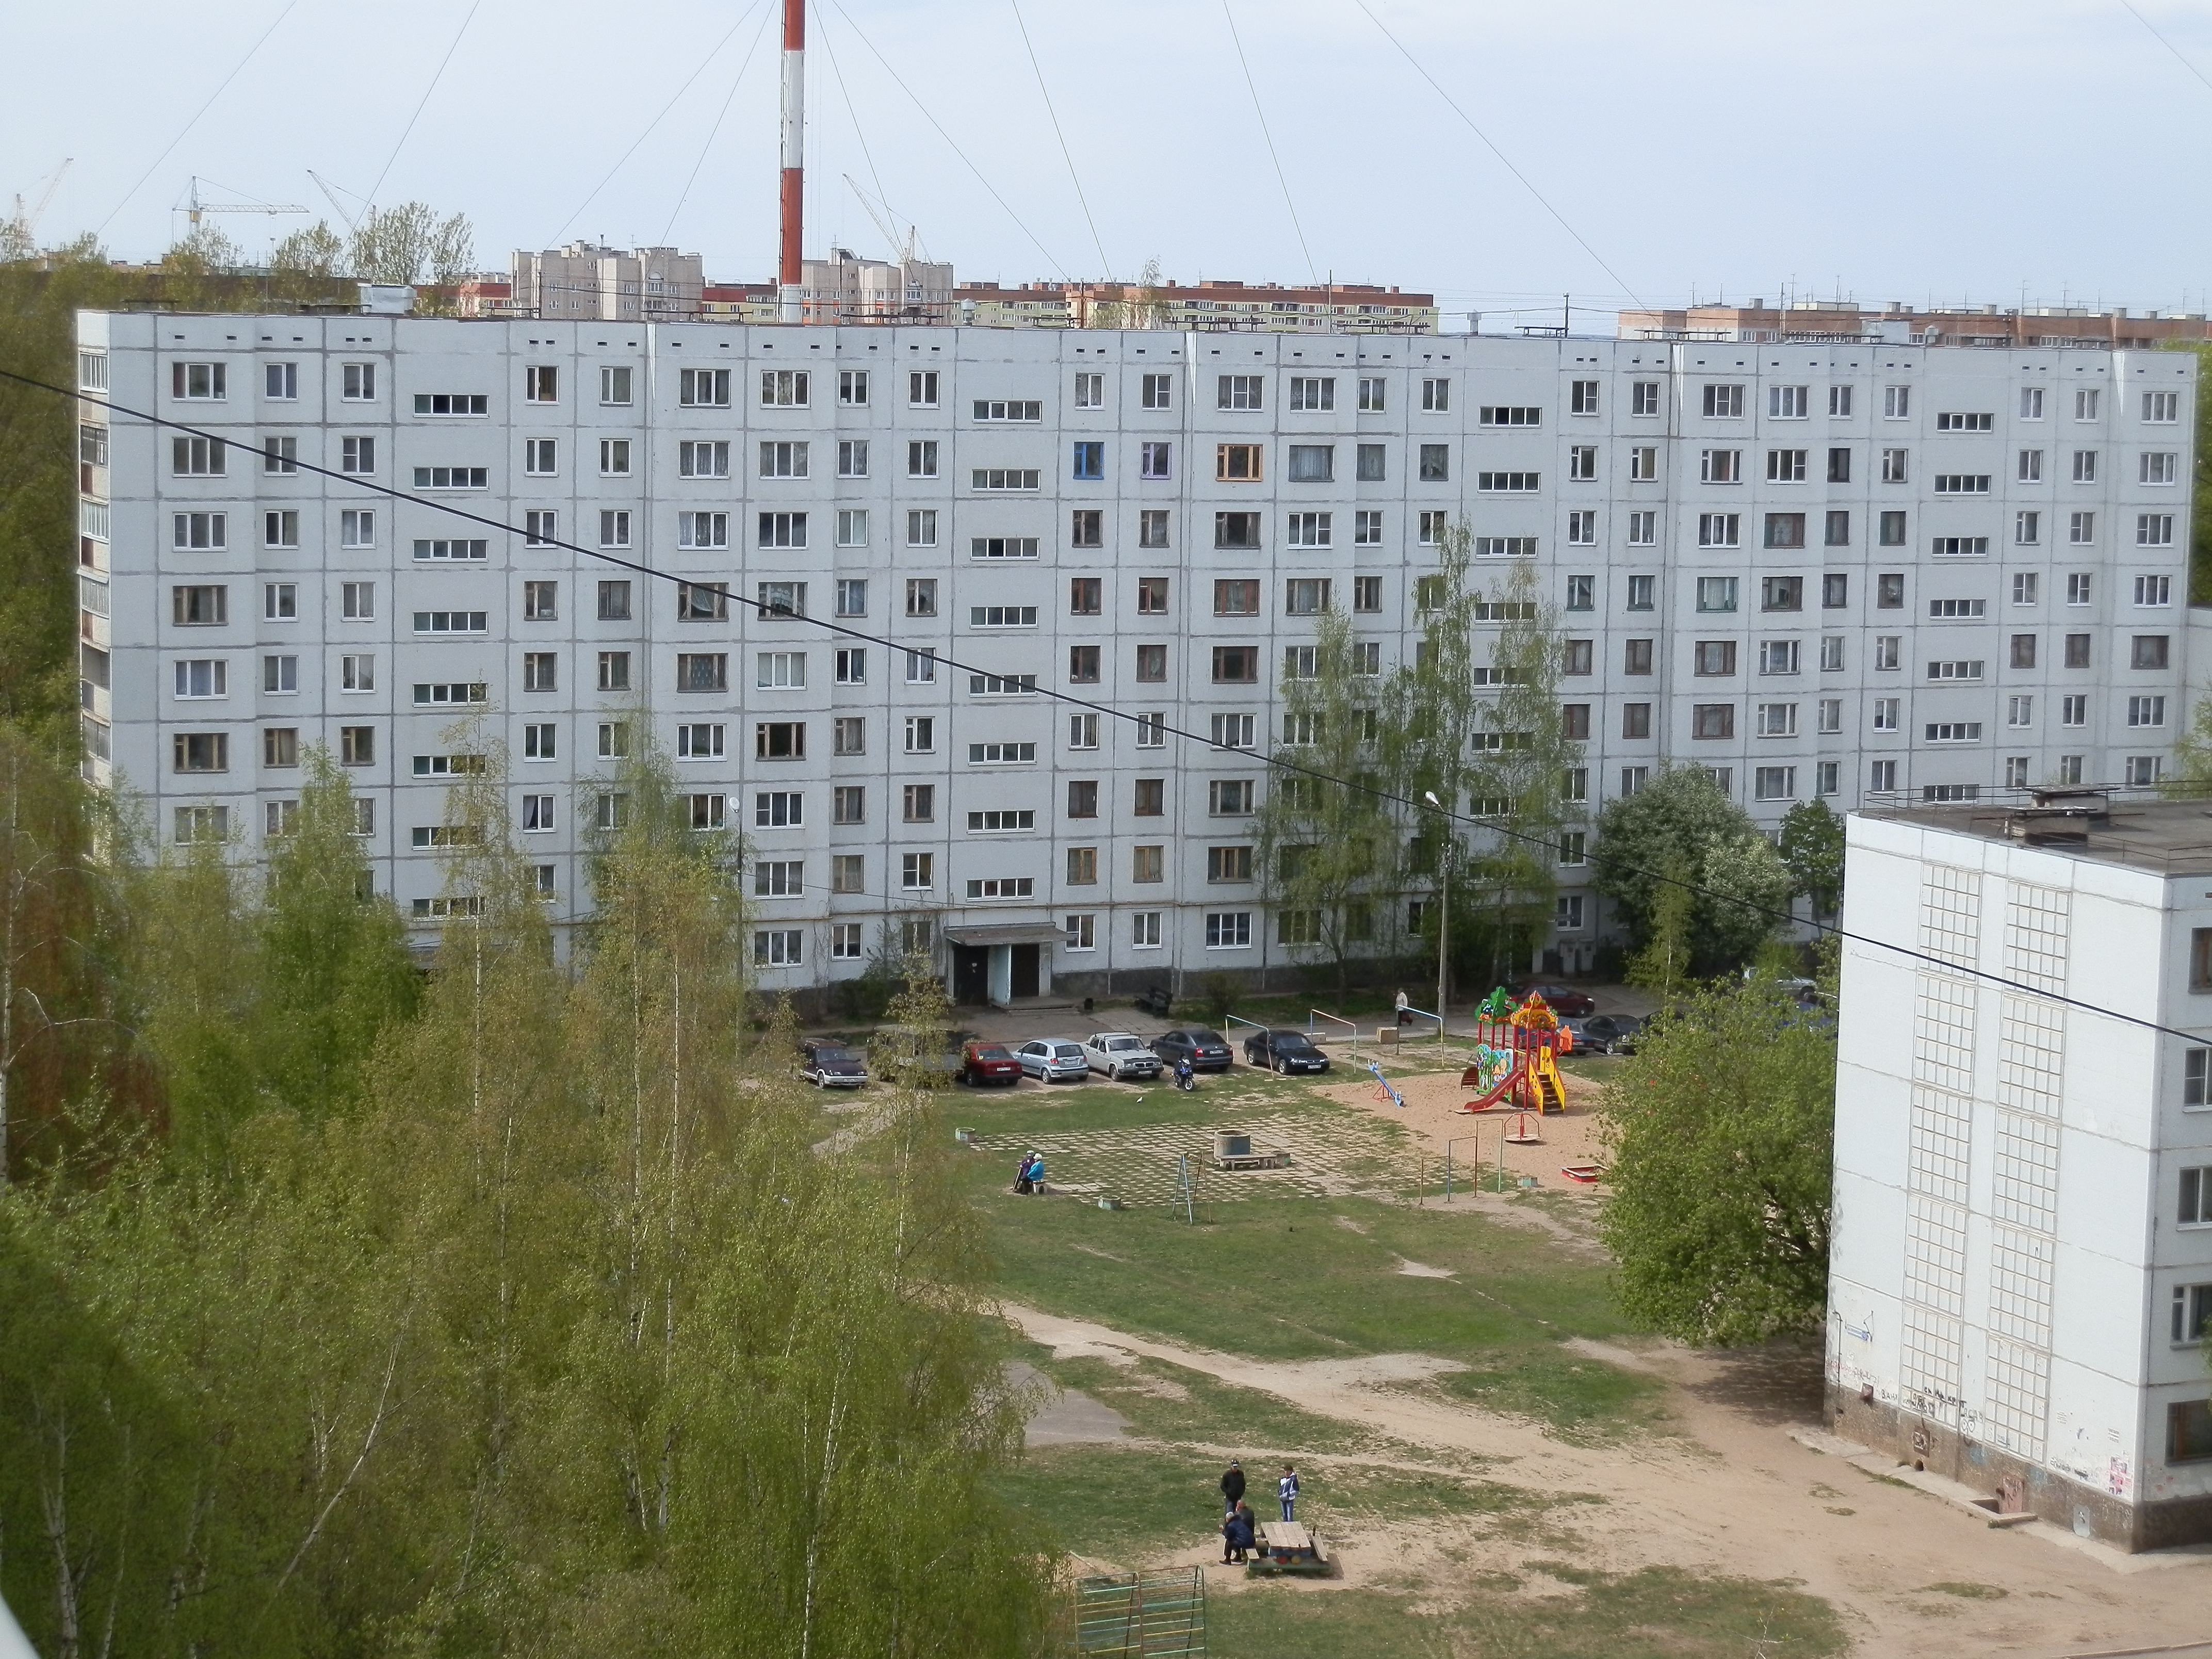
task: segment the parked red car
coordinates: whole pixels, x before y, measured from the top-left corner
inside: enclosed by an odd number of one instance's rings
[[[960,1076],[963,1082],[972,1087],[1018,1085],[1024,1074],[1022,1066],[1011,1049],[1002,1043],[969,1039],[962,1048]]]
[[[1596,1006],[1593,998],[1583,993],[1565,986],[1543,981],[1525,981],[1519,986],[1516,994],[1524,1000],[1531,994],[1540,996],[1554,1014],[1563,1018],[1577,1018],[1594,1014]]]

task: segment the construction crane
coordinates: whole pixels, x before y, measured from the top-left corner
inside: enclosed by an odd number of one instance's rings
[[[11,222],[17,228],[27,243],[33,233],[35,225],[50,203],[64,176],[73,163],[73,158],[65,158],[57,169],[44,180],[44,188],[39,195],[35,204],[27,207],[24,195],[18,191],[15,196]]]
[[[307,174],[331,204],[349,230],[356,228],[359,215],[349,210],[339,198],[340,194],[355,195],[328,180],[311,167]],[[364,201],[364,208],[373,208],[373,204]]]
[[[909,221],[902,240],[898,233],[889,204],[877,203],[848,173],[842,176],[890,245],[894,260],[903,264],[916,260],[919,246],[919,226]],[[921,256],[927,258],[927,249],[921,249]]]
[[[198,226],[204,213],[286,215],[307,213],[310,210],[302,204],[274,204],[263,202],[239,203],[203,202],[199,191],[200,179],[195,175],[191,179],[185,207],[189,223]]]

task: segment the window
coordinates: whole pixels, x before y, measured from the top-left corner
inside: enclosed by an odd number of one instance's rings
[[[1737,608],[1738,579],[1734,577],[1699,577],[1697,585],[1697,608],[1701,613],[1735,612]]]
[[[1334,379],[1331,377],[1307,377],[1293,376],[1290,380],[1291,407],[1292,410],[1332,410],[1334,407]]]
[[[918,371],[908,374],[908,404],[909,407],[934,408],[939,405],[939,374],[936,371]]]
[[[2172,1403],[2167,1407],[2166,1460],[2171,1464],[2212,1458],[2212,1400]]]
[[[805,726],[803,722],[762,722],[756,725],[756,759],[795,760],[805,757]],[[685,684],[683,676],[683,658],[679,657],[679,690],[706,689]],[[718,657],[709,659],[719,667],[726,659]],[[718,685],[710,689],[723,690],[726,685]]]
[[[1104,477],[1105,444],[1098,441],[1078,441],[1073,443],[1071,477],[1081,481],[1102,480]]]
[[[1739,418],[1743,415],[1744,389],[1741,385],[1709,384],[1702,387],[1702,412],[1706,418]]]
[[[2212,1283],[2174,1285],[2172,1292],[2170,1339],[2176,1346],[2192,1345],[2203,1341],[2209,1323],[2212,1323]],[[2207,1447],[2201,1455],[2212,1455],[2212,1447]]]
[[[2169,666],[2169,635],[2134,635],[2131,641],[2130,668],[2141,670],[2164,670]]]
[[[2166,697],[2162,696],[2139,696],[2128,698],[2128,724],[2130,727],[2150,726],[2163,726],[2166,722]]]
[[[2136,538],[2136,544],[2142,546],[2172,546],[2174,541],[2174,517],[2171,514],[2146,514],[2137,515]]]
[[[1808,451],[1802,449],[1771,449],[1766,453],[1766,481],[1773,484],[1806,482]]]
[[[1733,738],[1735,708],[1732,704],[1699,704],[1692,707],[1692,736],[1693,739],[1726,739]]]
[[[763,407],[806,407],[811,403],[811,374],[804,370],[763,370],[761,374],[760,403]],[[719,374],[725,371],[711,371]]]
[[[1653,654],[1654,641],[1648,638],[1631,638],[1624,641],[1623,673],[1632,675],[1646,675],[1653,672]]]
[[[343,509],[340,514],[341,546],[347,548],[367,548],[375,545],[375,513],[369,509]]]
[[[1692,647],[1693,673],[1704,677],[1732,677],[1736,671],[1736,643],[1732,641],[1698,641]]]
[[[2025,728],[2033,726],[2034,698],[2032,695],[2022,694],[2009,696],[2008,700],[2007,723],[2008,727]]]
[[[1206,916],[1206,948],[1210,950],[1249,948],[1251,916],[1249,912],[1228,913],[1208,913]]]
[[[227,624],[227,586],[184,586],[173,588],[172,620],[176,626],[220,626]]]
[[[221,513],[178,513],[173,515],[173,547],[179,550],[219,550],[227,548],[227,514]]]
[[[168,393],[174,398],[224,400],[230,398],[230,366],[226,362],[170,362],[168,368]],[[363,362],[347,362],[347,370],[370,367]],[[106,374],[106,358],[101,357],[99,371]],[[81,359],[92,354],[79,354]]]
[[[1225,444],[1217,446],[1216,481],[1259,482],[1263,477],[1264,446],[1248,444]]]
[[[2095,389],[2079,389],[2075,395],[2075,419],[2078,422],[2094,422],[2100,418],[2100,392]]]
[[[264,617],[267,621],[293,621],[298,619],[297,592],[296,584],[288,583],[265,583]]]
[[[676,659],[676,690],[682,693],[725,692],[728,688],[726,653],[679,653]],[[791,731],[804,731],[799,727],[792,727]],[[770,757],[764,750],[761,757]],[[787,757],[779,752],[775,757]]]
[[[1211,884],[1248,883],[1252,879],[1252,848],[1248,845],[1208,847],[1206,880]]]
[[[678,759],[720,759],[725,755],[725,726],[718,723],[684,723],[677,727],[677,755]]]
[[[2009,666],[2018,669],[2032,669],[2036,665],[2038,635],[2031,634],[2017,634],[2009,637]]]
[[[1924,728],[1924,740],[1930,743],[1964,743],[1980,742],[1982,735],[1982,721],[1928,723]]]
[[[1702,547],[1735,547],[1740,545],[1740,515],[1734,514],[1701,514],[1698,518],[1698,544]]]
[[[227,659],[179,659],[173,663],[173,695],[179,698],[206,699],[227,697]],[[266,658],[266,663],[289,662],[296,666],[296,658]]]
[[[1331,605],[1332,580],[1327,578],[1294,578],[1285,581],[1285,614],[1294,616],[1310,616],[1327,611]]]
[[[625,510],[602,510],[599,514],[599,545],[603,548],[625,548],[630,545],[630,514]]]
[[[1927,679],[1931,682],[1975,682],[1983,678],[1984,665],[1984,659],[1938,659],[1927,663]]]
[[[1639,380],[1631,383],[1631,412],[1632,416],[1657,416],[1661,412],[1661,382]]]
[[[558,541],[558,514],[551,510],[532,509],[525,512],[526,547],[551,546]],[[435,556],[425,554],[422,550],[427,547],[435,548],[441,543],[418,541],[415,544],[418,558]],[[442,544],[453,548],[471,545],[465,541]]]
[[[908,754],[934,753],[934,717],[908,716],[904,721],[904,750]]]
[[[935,684],[937,657],[933,651],[909,651],[903,653],[905,683],[911,684]]]
[[[1802,513],[1770,513],[1764,515],[1764,544],[1770,549],[1788,549],[1802,548],[1805,544],[1805,514]]]
[[[1099,683],[1101,672],[1101,659],[1100,647],[1095,645],[1070,647],[1068,680],[1070,684],[1093,684]]]
[[[755,931],[753,956],[756,965],[761,967],[794,967],[801,964],[803,951],[803,929],[761,929]],[[780,867],[767,865],[756,873],[764,879],[767,871]]]
[[[1627,577],[1626,609],[1632,611],[1650,611],[1655,608],[1656,578],[1649,574],[1637,574]]]
[[[2070,727],[2082,727],[2087,725],[2087,708],[2088,699],[2086,694],[2076,694],[2062,696],[2061,725]]]
[[[1651,705],[1647,702],[1628,702],[1622,706],[1623,719],[1621,736],[1625,738],[1638,739],[1650,738]]]
[[[756,689],[803,689],[806,683],[806,653],[778,651],[757,653]]]
[[[1424,443],[1418,447],[1418,477],[1423,482],[1448,482],[1449,478],[1449,445]],[[1534,489],[1538,487],[1534,481],[1536,475],[1503,474],[1483,476],[1508,478],[1526,477],[1530,482],[1524,484],[1500,483],[1488,487],[1502,489]]]
[[[1072,750],[1096,750],[1098,746],[1098,716],[1094,714],[1074,713],[1069,715],[1068,747]],[[1143,745],[1146,717],[1139,717],[1139,747]]]
[[[1754,768],[1754,799],[1759,800],[1793,799],[1796,796],[1796,768],[1790,766]]]
[[[224,477],[227,471],[227,446],[222,440],[193,436],[174,438],[172,441],[172,476],[179,477]],[[103,433],[99,446],[104,453],[105,439]],[[100,432],[100,428],[86,427],[85,431]]]
[[[1657,479],[1657,448],[1651,447],[1637,447],[1629,451],[1629,477],[1631,482],[1652,482]]]
[[[844,825],[858,824],[866,822],[866,791],[863,786],[838,786],[833,789],[833,804],[832,823]]]
[[[173,735],[173,770],[179,773],[213,773],[228,771],[228,736],[225,732],[207,733],[177,733]]]
[[[755,823],[757,828],[799,828],[803,823],[803,795],[797,792],[776,791],[756,793]]]
[[[597,653],[598,674],[598,690],[605,692],[628,692],[630,689],[630,653],[626,651],[606,651]]]
[[[1990,475],[1962,474],[1936,474],[1934,479],[1935,494],[1940,495],[1988,495],[1990,490]]]
[[[866,722],[862,717],[839,717],[832,720],[833,739],[833,754],[839,756],[855,756],[866,753]]]
[[[271,436],[264,440],[263,471],[270,475],[292,475],[297,472],[297,440],[289,436]],[[81,457],[90,465],[106,465],[105,428],[85,427],[81,430],[87,434],[97,434],[97,457],[87,453]]]
[[[299,516],[296,511],[276,510],[264,513],[263,545],[270,549],[296,549],[299,545]]]
[[[1798,674],[1800,667],[1800,642],[1795,640],[1767,640],[1760,642],[1760,673],[1764,676],[1786,676]]]

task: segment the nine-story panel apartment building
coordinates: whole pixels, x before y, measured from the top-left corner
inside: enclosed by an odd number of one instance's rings
[[[92,775],[145,793],[165,836],[281,835],[312,744],[349,767],[378,878],[426,925],[449,908],[440,863],[446,787],[469,750],[444,734],[471,718],[506,746],[516,834],[562,915],[589,902],[580,854],[623,809],[606,781],[648,736],[671,760],[696,824],[744,832],[765,982],[800,988],[859,972],[882,939],[1039,944],[1036,988],[1288,963],[1245,856],[1282,686],[1322,608],[1345,607],[1385,670],[1419,637],[1419,585],[1449,524],[1472,529],[1479,582],[1533,558],[1564,638],[1561,702],[1585,755],[1569,782],[1590,814],[1669,762],[1705,765],[1764,824],[1816,794],[1845,809],[1873,793],[1949,800],[2022,784],[2154,781],[2185,719],[2183,653],[2195,361],[2179,353],[1473,337],[1227,337],[1205,334],[86,313],[79,334],[84,405],[79,556],[83,699]],[[1607,923],[1583,866],[1561,867],[1556,947],[1583,963]],[[1067,690],[1133,720],[1051,701],[1042,690]],[[191,424],[210,440],[133,420],[126,408]],[[1032,987],[999,962],[994,994]]]

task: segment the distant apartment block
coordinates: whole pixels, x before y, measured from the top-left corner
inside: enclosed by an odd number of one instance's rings
[[[2132,314],[2124,307],[2100,311],[2082,307],[2002,309],[1995,304],[1971,308],[1918,310],[1898,301],[1877,310],[1846,304],[1804,300],[1773,308],[1758,297],[1741,306],[1715,304],[1670,309],[1625,309],[1618,314],[1618,334],[1623,339],[1778,343],[1876,340],[1902,343],[2011,349],[2076,347],[2104,350],[2148,350],[2168,343],[2212,342],[2212,323],[2204,313],[2145,312]]]
[[[1533,563],[1560,641],[1562,720],[1583,750],[1566,788],[1588,815],[1672,763],[1699,765],[1768,830],[1797,801],[1971,800],[2033,784],[2154,784],[2185,721],[2186,568],[2197,363],[2190,354],[1188,331],[673,324],[83,313],[82,385],[200,429],[216,442],[85,416],[79,556],[82,698],[92,775],[142,790],[169,836],[281,834],[303,746],[323,743],[352,767],[379,883],[434,924],[449,725],[477,712],[514,758],[514,811],[546,894],[564,919],[588,905],[587,860],[618,746],[652,733],[684,775],[701,823],[742,829],[753,846],[764,983],[802,990],[860,972],[885,929],[912,926],[951,948],[1025,951],[1016,984],[1120,987],[1183,971],[1274,972],[1310,959],[1253,878],[1251,816],[1322,611],[1346,610],[1377,674],[1414,654],[1440,536],[1464,522],[1485,587]],[[1552,951],[1582,966],[1612,928],[1579,841],[1562,848]],[[1409,949],[1406,906],[1384,905],[1377,952]],[[1038,696],[1060,688],[1143,718],[1121,722]],[[676,579],[653,582],[547,540],[605,550]],[[783,612],[839,620],[896,647],[836,639]],[[1483,623],[1474,661],[1489,674],[1495,623]]]
[[[517,251],[513,258],[512,307],[514,314],[545,320],[597,320],[614,322],[671,322],[699,317],[704,279],[701,256],[671,247],[649,247],[627,251],[574,242],[561,249],[538,252]]]

